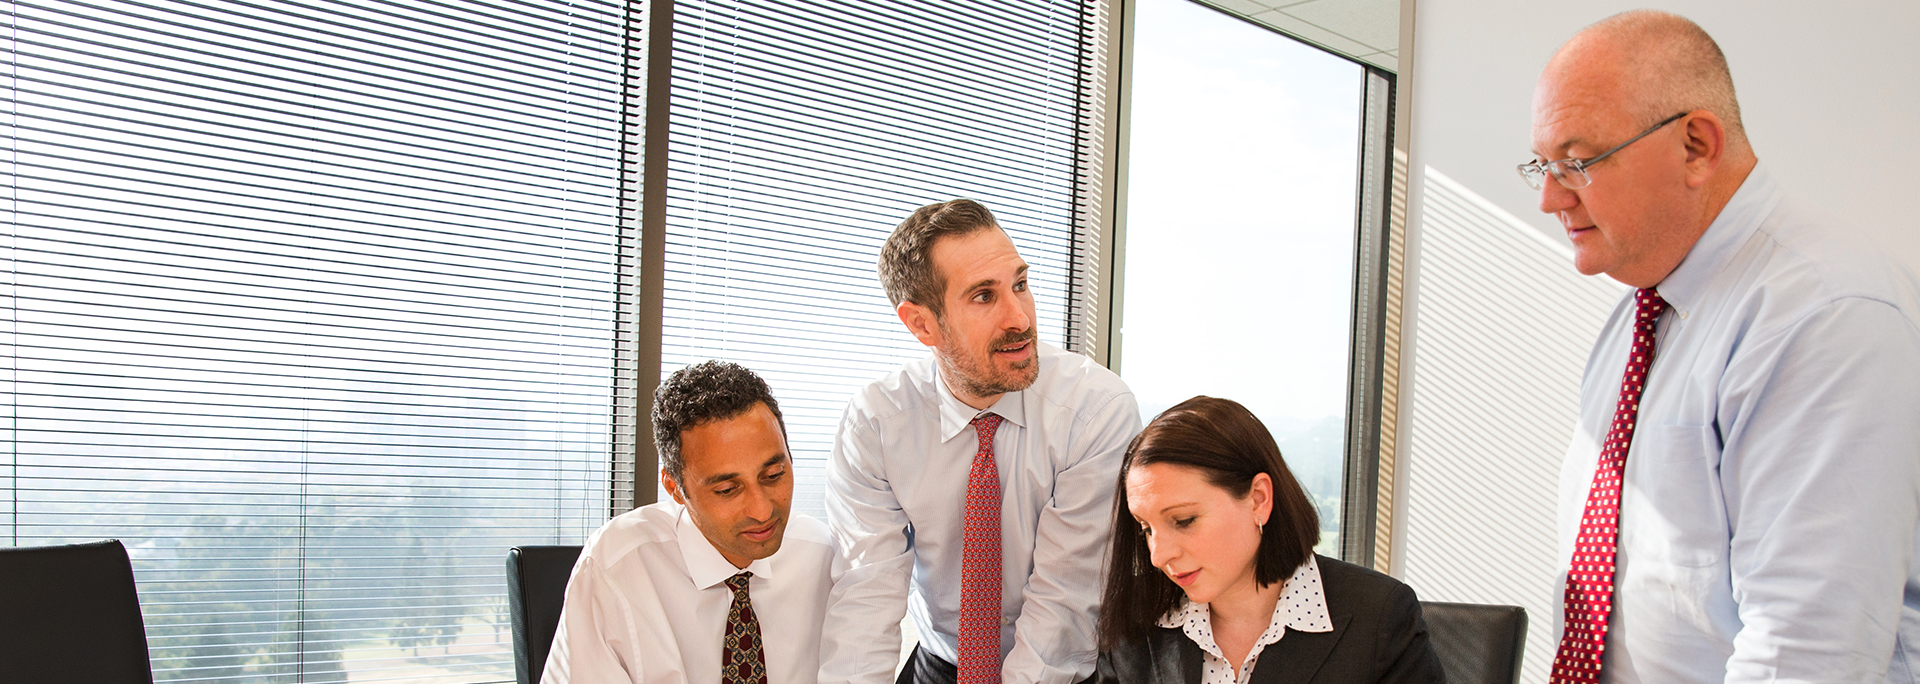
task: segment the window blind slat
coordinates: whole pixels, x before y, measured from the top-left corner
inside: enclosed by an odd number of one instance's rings
[[[1092,8],[1080,2],[1003,2],[982,19],[947,14],[913,3],[676,0],[667,168],[666,279],[662,372],[712,357],[740,362],[765,376],[782,402],[799,482],[794,510],[823,517],[820,475],[843,404],[856,388],[927,352],[900,325],[874,274],[879,247],[896,224],[918,205],[959,197],[979,199],[997,212],[1031,266],[1041,338],[1062,345],[1075,234],[1072,225],[1081,23]]]
[[[396,681],[455,672],[468,681],[507,681],[512,669],[500,560],[510,545],[578,542],[605,520],[611,423],[614,220],[624,4],[591,0],[226,2],[10,0],[6,138],[5,342],[0,351],[14,370],[0,388],[0,531],[13,546],[121,538],[135,562],[157,681]]]

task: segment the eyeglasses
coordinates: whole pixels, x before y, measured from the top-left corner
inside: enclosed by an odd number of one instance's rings
[[[1515,168],[1530,187],[1536,190],[1543,188],[1544,177],[1550,175],[1564,187],[1570,190],[1577,190],[1589,186],[1592,181],[1587,168],[1666,125],[1685,116],[1691,112],[1682,112],[1663,120],[1624,142],[1596,156],[1586,159],[1570,158],[1553,161],[1521,164]]]

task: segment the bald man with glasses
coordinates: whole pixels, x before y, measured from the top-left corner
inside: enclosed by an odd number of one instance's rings
[[[1555,54],[1537,83],[1531,136],[1536,160],[1518,167],[1546,212],[1558,218],[1574,246],[1574,267],[1630,285],[1593,348],[1582,385],[1580,419],[1562,473],[1558,522],[1561,540],[1552,682],[1676,683],[1739,682],[1920,682],[1920,573],[1915,558],[1920,506],[1920,285],[1851,227],[1814,217],[1794,203],[1759,162],[1745,135],[1725,56],[1699,26],[1672,14],[1638,10],[1610,18],[1579,33]]]

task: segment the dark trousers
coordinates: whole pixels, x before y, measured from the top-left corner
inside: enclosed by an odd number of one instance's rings
[[[896,684],[957,684],[957,665],[937,657],[922,649],[917,644],[896,678]],[[1079,684],[1091,684],[1095,678],[1090,676]]]

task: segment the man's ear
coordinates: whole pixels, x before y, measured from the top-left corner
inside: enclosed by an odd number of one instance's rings
[[[676,503],[685,506],[686,504],[685,496],[667,470],[663,468],[660,471],[660,480],[662,487]]]
[[[897,307],[896,312],[900,320],[922,345],[939,348],[942,342],[941,332],[937,315],[928,307],[906,300]]]
[[[1717,170],[1725,154],[1727,142],[1725,125],[1713,112],[1702,110],[1694,112],[1685,120],[1683,133],[1685,137],[1687,181],[1688,187],[1696,189],[1705,186]]]

